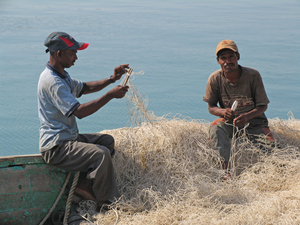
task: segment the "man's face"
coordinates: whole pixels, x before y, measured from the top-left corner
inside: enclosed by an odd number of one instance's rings
[[[64,69],[65,68],[69,68],[74,65],[75,61],[78,59],[76,54],[77,52],[77,50],[72,50],[69,49],[61,51],[60,56],[60,62]]]
[[[232,72],[238,70],[238,65],[239,55],[233,51],[229,49],[226,49],[219,53],[217,60],[221,67],[224,72],[227,73]]]

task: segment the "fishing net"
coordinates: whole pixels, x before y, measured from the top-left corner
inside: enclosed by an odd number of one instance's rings
[[[95,224],[199,224],[300,224],[300,160],[299,156],[300,138],[300,123],[290,112],[288,120],[282,120],[277,118],[269,120],[271,130],[276,140],[276,145],[270,146],[272,151],[263,151],[251,142],[243,135],[236,139],[232,147],[232,162],[234,170],[231,180],[223,181],[224,172],[221,168],[221,159],[218,152],[213,149],[208,137],[209,121],[188,119],[180,115],[157,117],[147,109],[147,98],[129,81],[130,91],[127,96],[128,110],[131,117],[129,126],[124,128],[102,131],[115,137],[117,153],[113,159],[116,172],[116,177],[122,197],[111,206],[113,210],[93,215]]]

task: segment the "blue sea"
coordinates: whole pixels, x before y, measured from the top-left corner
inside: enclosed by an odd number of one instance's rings
[[[215,117],[208,113],[207,104],[202,100],[205,90],[208,76],[214,71],[220,68],[216,60],[215,51],[217,43],[224,39],[233,39],[237,44],[241,53],[240,65],[253,67],[261,73],[270,102],[266,115],[270,119],[274,118],[287,119],[290,111],[296,119],[300,119],[300,87],[299,75],[300,43],[300,0],[247,0],[241,1],[201,0],[153,0],[149,1],[126,0],[112,1],[92,0],[81,1],[73,0],[56,1],[40,0],[0,0],[0,87],[1,91],[0,106],[0,156],[38,154],[39,122],[37,110],[37,82],[50,56],[45,53],[44,39],[53,31],[63,31],[69,33],[78,41],[89,42],[89,46],[86,50],[78,52],[78,60],[75,65],[67,70],[73,78],[89,81],[107,78],[112,74],[114,67],[128,62],[135,72],[144,71],[144,76],[135,76],[133,82],[138,88],[140,92],[148,96],[148,109],[158,116],[180,114],[184,117],[212,121]],[[128,126],[129,117],[125,98],[113,100],[93,115],[77,121],[81,133],[98,132],[103,130],[120,128]],[[97,98],[113,87],[116,83],[99,92],[81,97],[79,101],[83,103]]]

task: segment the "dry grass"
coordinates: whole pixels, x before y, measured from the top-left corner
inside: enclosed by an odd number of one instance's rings
[[[162,224],[263,224],[300,224],[300,159],[299,155],[300,141],[300,121],[291,117],[287,120],[274,119],[270,120],[270,127],[280,148],[274,147],[271,153],[264,153],[246,140],[239,140],[236,144],[233,157],[235,168],[233,179],[222,183],[221,177],[223,173],[218,152],[212,149],[208,137],[208,122],[185,119],[179,116],[170,119],[164,118],[157,118],[146,110],[145,104],[135,104],[131,111],[143,113],[134,116],[139,119],[133,121],[134,127],[103,131],[115,137],[117,154],[114,159],[117,180],[122,196],[118,203],[113,206],[113,210],[95,215],[95,224],[143,224]],[[136,101],[141,102],[142,98]],[[134,98],[139,98],[137,94]],[[129,102],[134,102],[133,98]]]

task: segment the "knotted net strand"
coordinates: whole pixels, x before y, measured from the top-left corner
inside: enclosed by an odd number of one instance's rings
[[[209,121],[186,118],[180,115],[158,117],[147,109],[147,97],[139,92],[130,80],[129,85],[130,91],[127,95],[130,126],[123,128],[100,132],[110,134],[115,137],[117,153],[113,159],[116,172],[116,177],[122,197],[111,206],[116,210],[111,210],[105,213],[98,213],[93,216],[95,224],[213,224],[296,224],[300,223],[299,211],[300,205],[300,162],[299,158],[300,136],[300,123],[290,112],[288,120],[281,120],[277,118],[269,120],[271,130],[278,144],[272,149],[272,153],[263,152],[252,143],[243,135],[235,142],[234,151],[231,156],[235,166],[235,173],[232,180],[222,182],[223,170],[221,170],[221,160],[218,152],[213,149],[208,137]]]

